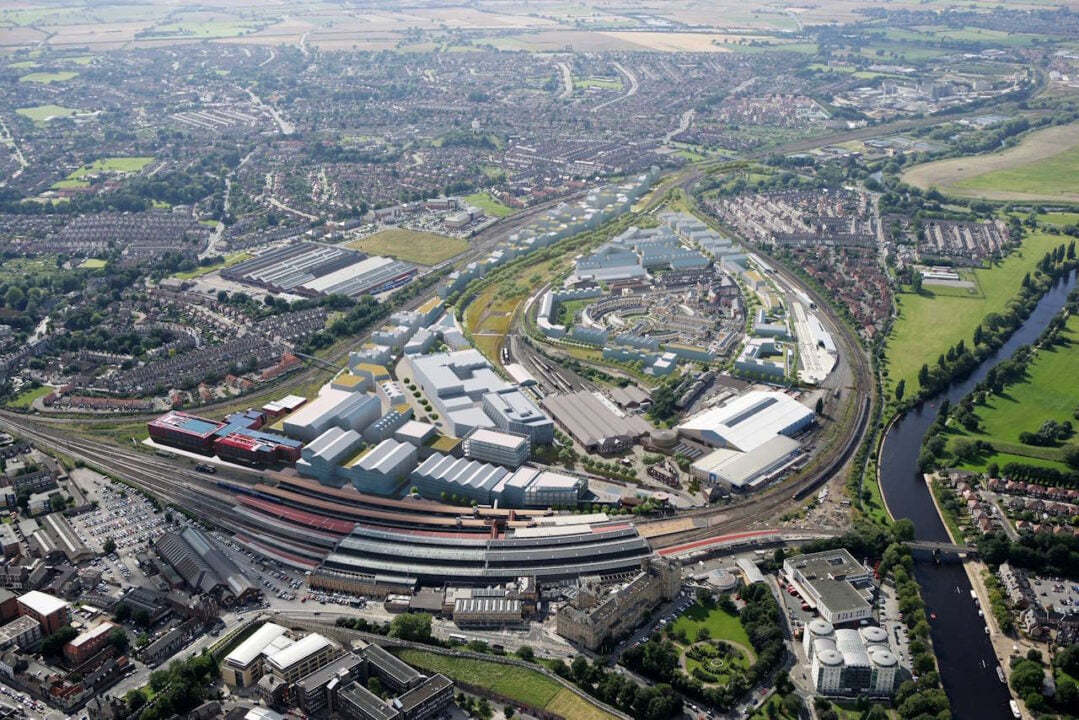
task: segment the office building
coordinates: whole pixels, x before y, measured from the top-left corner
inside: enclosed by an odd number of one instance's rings
[[[17,601],[20,609],[20,614],[32,617],[39,622],[45,635],[51,635],[59,629],[70,622],[68,603],[61,599],[38,591],[31,591],[18,597]]]
[[[906,676],[888,642],[888,633],[878,626],[868,626],[857,629],[835,629],[829,622],[818,618],[809,623],[803,636],[803,649],[810,664],[810,678],[816,691],[822,695],[871,696],[891,696]]]
[[[323,667],[340,654],[339,648],[331,641],[325,637],[316,633],[312,633],[266,657],[265,670],[282,682],[290,685],[298,680]]]
[[[256,684],[263,673],[263,664],[267,650],[273,652],[292,641],[286,635],[287,629],[274,623],[265,623],[228,654],[221,664],[222,679],[231,689],[241,689],[250,688]]]
[[[847,549],[840,549],[796,556],[786,559],[783,564],[784,575],[808,603],[818,611],[821,619],[833,625],[858,622],[872,617],[871,600],[875,593],[872,570],[856,561]]]
[[[13,645],[21,650],[33,649],[44,636],[41,623],[36,619],[28,615],[24,615],[9,622],[0,627],[0,650],[5,650]]]
[[[465,438],[464,447],[465,456],[469,459],[504,466],[516,469],[530,458],[530,442],[528,436],[520,434],[492,430],[485,428],[476,428]]]

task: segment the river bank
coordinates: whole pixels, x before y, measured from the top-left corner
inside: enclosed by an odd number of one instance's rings
[[[1009,720],[1011,692],[997,678],[998,652],[990,636],[982,631],[986,620],[978,615],[979,608],[971,599],[971,590],[982,583],[980,577],[971,577],[965,564],[948,560],[939,565],[927,559],[915,562],[915,577],[922,589],[926,606],[938,619],[931,624],[931,634],[940,667],[942,684],[951,702],[954,716],[960,720]],[[962,381],[950,385],[943,393],[915,407],[890,422],[878,452],[878,480],[888,513],[895,519],[908,518],[914,523],[916,540],[951,542],[952,538],[939,512],[938,505],[917,466],[923,436],[936,419],[939,405],[945,399],[953,403],[966,396],[994,365],[1011,356],[1021,346],[1033,342],[1065,303],[1068,294],[1077,281],[1074,272],[1051,285],[1025,320],[1004,344],[988,356]]]

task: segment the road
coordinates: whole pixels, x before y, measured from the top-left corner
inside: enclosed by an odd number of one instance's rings
[[[249,88],[247,92],[250,98],[255,104],[268,111],[276,124],[282,135],[290,135],[294,133],[295,129],[293,125],[282,118],[278,110],[274,107],[265,103]],[[302,41],[306,38],[306,34],[301,40],[301,50],[303,47]]]
[[[596,113],[609,106],[622,101],[637,94],[639,87],[639,83],[636,77],[633,73],[618,62],[613,62],[614,67],[625,77],[629,84],[629,88],[624,94],[595,106],[591,110],[592,113]]]
[[[573,95],[574,87],[571,69],[566,61],[559,61],[556,65],[560,68],[563,86],[563,90],[558,96],[559,99],[568,99]]]

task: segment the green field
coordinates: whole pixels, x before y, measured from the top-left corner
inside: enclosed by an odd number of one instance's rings
[[[36,72],[25,75],[19,78],[19,82],[30,83],[51,84],[57,82],[64,82],[77,77],[79,73],[72,71],[60,71],[56,72]]]
[[[512,700],[540,709],[545,709],[567,718],[590,720],[613,720],[613,716],[544,675],[526,668],[470,658],[449,656],[410,649],[395,648],[391,651],[404,661],[423,670],[440,673],[454,680],[484,688]]]
[[[698,630],[702,627],[708,628],[711,640],[726,640],[751,650],[752,646],[748,636],[737,615],[729,614],[718,607],[707,607],[698,601],[692,605],[674,621],[675,632],[684,630],[691,643],[697,636]]]
[[[613,78],[586,78],[578,79],[574,78],[574,87],[582,89],[592,88],[622,90],[623,86],[621,79]]]
[[[1079,328],[1079,318],[1073,316],[1068,319],[1064,336],[1070,341],[1071,345],[1039,350],[1035,359],[1029,365],[1025,381],[1005,388],[1003,395],[991,397],[985,406],[976,406],[975,413],[981,421],[981,431],[974,434],[955,428],[956,436],[988,441],[1001,452],[991,457],[978,458],[977,464],[984,465],[994,461],[1002,465],[1013,461],[1065,469],[1064,463],[1058,462],[1062,449],[1056,448],[1025,446],[1018,441],[1021,432],[1036,432],[1044,421],[1051,419],[1060,423],[1075,422],[1074,412],[1079,404]],[[1008,455],[1006,459],[997,456]],[[1076,443],[1074,436],[1070,442]]]
[[[505,205],[494,198],[488,192],[482,192],[466,196],[463,199],[466,203],[482,209],[490,216],[495,217],[505,217],[515,212],[513,209]]]
[[[1079,147],[1075,147],[1067,151],[1029,163],[980,175],[955,183],[954,187],[967,191],[1016,192],[1037,195],[1072,195],[1079,194]]]
[[[103,259],[91,258],[86,258],[79,266],[80,268],[89,269],[98,269],[106,267],[107,262]]]
[[[88,175],[104,172],[129,173],[137,172],[153,161],[153,156],[131,156],[127,157],[113,157],[100,159],[89,165],[83,166],[69,175],[67,179],[81,179]]]
[[[219,269],[227,268],[251,258],[251,254],[247,252],[236,252],[225,257],[224,261],[216,264],[198,268],[191,271],[176,273],[173,277],[183,280],[187,280],[197,278]]]
[[[51,104],[16,109],[17,113],[35,122],[43,122],[60,117],[66,117],[73,116],[86,112],[82,110]]]
[[[54,182],[50,188],[59,190],[60,189],[85,188],[90,187],[90,182],[86,180],[69,178]]]
[[[46,385],[33,389],[28,389],[21,392],[6,404],[10,407],[22,409],[28,409],[35,400],[45,396],[54,390],[54,388]]]
[[[348,242],[347,246],[370,254],[390,256],[398,259],[423,265],[434,265],[460,254],[470,247],[468,240],[401,228],[385,229],[368,237]]]
[[[897,296],[899,314],[887,343],[888,384],[891,389],[900,378],[905,379],[908,396],[919,388],[916,375],[922,364],[930,364],[962,338],[970,345],[974,330],[988,313],[1004,313],[1008,302],[1018,293],[1024,274],[1033,271],[1045,253],[1060,245],[1063,237],[1034,231],[1024,239],[1022,246],[994,267],[974,271],[984,296],[979,298],[933,294],[932,286],[926,286],[921,295],[902,293]]]

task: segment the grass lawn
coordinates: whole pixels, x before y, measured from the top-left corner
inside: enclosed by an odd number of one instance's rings
[[[28,409],[35,400],[45,396],[55,389],[50,386],[44,385],[35,389],[28,389],[21,392],[14,398],[7,403],[9,407],[24,409]]]
[[[1054,225],[1060,227],[1067,225],[1079,225],[1079,213],[1073,212],[1061,212],[1059,213],[1051,213],[1039,214],[1035,217],[1039,223]]]
[[[748,649],[753,649],[748,636],[737,615],[729,614],[718,607],[710,607],[702,605],[698,600],[673,622],[676,631],[684,630],[687,638],[693,643],[700,628],[705,627],[709,630],[711,640],[726,640],[739,644]]]
[[[73,116],[85,112],[82,110],[51,104],[16,109],[17,113],[24,116],[37,123],[44,122],[57,118]]]
[[[1075,422],[1074,412],[1079,403],[1079,337],[1079,318],[1073,316],[1068,319],[1064,336],[1070,340],[1071,345],[1039,350],[1035,359],[1029,364],[1025,382],[1007,387],[1003,395],[991,397],[985,406],[976,406],[975,411],[981,422],[982,430],[976,434],[956,431],[957,436],[965,436],[990,442],[999,451],[1021,462],[1065,469],[1063,463],[1057,461],[1062,451],[1058,448],[1027,446],[1020,443],[1019,436],[1021,432],[1036,432],[1045,420],[1052,419],[1060,423]],[[995,456],[978,459],[979,463],[997,462],[1002,465],[1013,460],[1005,460]]]
[[[623,90],[622,80],[615,78],[583,78],[581,79],[574,79],[574,88],[593,88]]]
[[[106,267],[107,261],[96,258],[86,258],[79,266],[80,268],[91,269],[98,269]]]
[[[544,709],[549,712],[565,718],[571,718],[575,720],[614,720],[614,716],[568,689],[563,688],[547,705]]]
[[[368,237],[346,243],[348,247],[361,250],[370,254],[391,256],[398,259],[423,265],[434,265],[460,254],[469,248],[468,240],[401,228],[385,229]]]
[[[783,710],[781,698],[778,695],[772,694],[766,703],[750,716],[749,720],[798,720]]]
[[[176,273],[173,277],[183,280],[193,279],[210,273],[217,270],[229,267],[249,259],[254,256],[247,252],[238,252],[226,256],[224,261],[216,264],[198,268],[191,271]]]
[[[930,364],[962,338],[970,345],[974,330],[988,313],[1004,313],[1007,304],[1018,292],[1024,275],[1034,270],[1041,258],[1067,238],[1036,232],[1025,238],[1022,245],[995,267],[974,271],[984,296],[980,298],[938,295],[927,285],[920,296],[905,292],[897,295],[899,314],[887,343],[887,361],[889,394],[900,378],[906,379],[907,395],[918,389],[917,374],[922,364]]]
[[[79,73],[72,71],[60,71],[56,72],[36,72],[25,75],[19,78],[19,82],[30,83],[51,84],[55,82],[64,82],[77,77]]]
[[[90,187],[90,181],[79,179],[69,179],[60,180],[52,184],[51,189],[58,189],[86,188]]]
[[[482,209],[490,216],[495,217],[504,217],[513,214],[515,210],[497,200],[487,192],[474,193],[463,198],[466,203]]]
[[[544,709],[553,704],[567,710],[576,705],[561,694],[568,693],[575,696],[580,707],[587,707],[600,714],[588,717],[608,718],[607,714],[592,706],[543,674],[525,668],[469,658],[455,657],[409,649],[395,649],[391,650],[402,660],[423,670],[440,673],[454,680],[485,688],[505,697],[539,709]],[[584,717],[575,713],[571,715],[559,711],[564,717]]]
[[[131,156],[127,157],[113,157],[100,159],[89,165],[83,166],[69,175],[67,179],[80,179],[88,175],[104,172],[130,173],[139,171],[154,160],[152,156]]]

